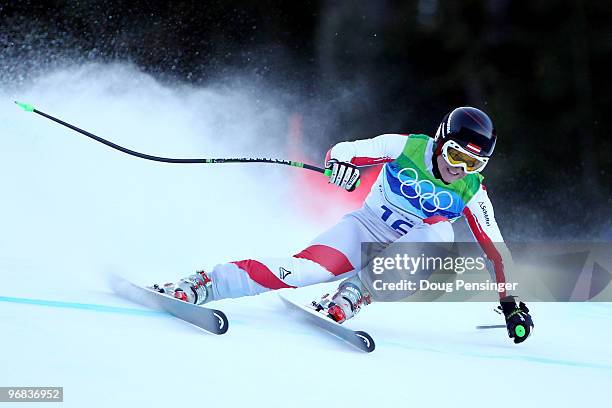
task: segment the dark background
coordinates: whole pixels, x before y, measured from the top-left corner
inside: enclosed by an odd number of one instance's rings
[[[500,136],[494,160],[486,171],[487,185],[506,236],[587,239],[612,239],[612,148],[610,140],[612,104],[612,1],[411,0],[405,1],[188,1],[160,3],[145,1],[53,1],[41,3],[25,1],[0,4],[0,81],[27,81],[22,74],[69,59],[100,61],[128,60],[163,81],[178,81],[201,85],[239,74],[282,93],[286,104],[301,103],[307,136],[322,151],[337,141],[369,137],[388,132],[433,134],[443,115],[455,106],[472,105],[487,111],[493,119]],[[308,124],[326,121],[323,132],[309,132]],[[333,116],[321,114],[331,108]]]

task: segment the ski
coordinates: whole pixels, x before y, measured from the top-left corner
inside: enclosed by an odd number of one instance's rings
[[[150,289],[135,284],[117,275],[110,275],[109,282],[111,287],[115,293],[129,300],[150,308],[167,312],[175,317],[198,327],[208,332],[219,335],[226,333],[228,329],[228,321],[226,316],[222,311],[192,304],[167,296]]]
[[[372,352],[375,348],[375,344],[373,338],[367,333],[363,331],[354,331],[330,319],[311,308],[299,305],[279,294],[279,296],[288,308],[298,313],[307,320],[320,328],[337,337],[365,352]]]

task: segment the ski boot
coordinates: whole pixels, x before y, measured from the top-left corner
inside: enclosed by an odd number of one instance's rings
[[[367,305],[371,303],[371,297],[366,293],[365,295],[359,287],[353,283],[347,282],[343,282],[339,287],[337,292],[330,298],[329,294],[325,294],[319,301],[313,301],[311,304],[315,311],[320,312],[338,323],[342,323],[356,315],[359,312],[362,305]]]
[[[199,271],[197,273],[181,279],[176,283],[167,283],[162,286],[156,284],[149,288],[151,289],[186,302],[200,305],[212,300],[212,281],[204,271]]]

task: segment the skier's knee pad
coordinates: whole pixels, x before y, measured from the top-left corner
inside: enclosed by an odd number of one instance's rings
[[[434,241],[449,243],[454,242],[454,231],[451,222],[446,219],[445,220],[437,222],[433,224],[428,224],[428,227],[435,233],[438,238]]]
[[[403,236],[395,242],[433,242],[450,243],[454,242],[454,232],[451,224],[445,217],[440,217],[433,222],[429,219],[427,219],[421,224],[417,225],[411,229]]]

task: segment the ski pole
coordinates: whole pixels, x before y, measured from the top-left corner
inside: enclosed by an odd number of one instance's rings
[[[15,103],[25,111],[35,113],[68,128],[101,143],[127,154],[144,159],[153,161],[169,163],[190,164],[205,164],[228,163],[265,163],[286,165],[309,170],[321,173],[329,177],[331,174],[331,169],[327,169],[301,162],[280,159],[264,158],[233,158],[191,159],[171,158],[155,156],[135,151],[124,147],[75,126],[51,115],[36,109],[32,105],[15,101]],[[358,180],[356,186],[360,185]]]
[[[495,325],[482,325],[476,326],[476,329],[492,329],[503,328],[507,328],[507,325],[497,324]]]

